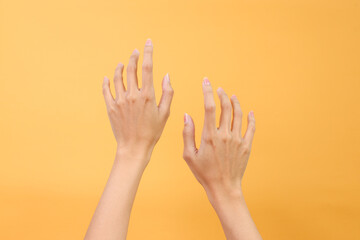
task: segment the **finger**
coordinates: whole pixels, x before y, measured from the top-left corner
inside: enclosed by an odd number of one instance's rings
[[[159,107],[159,114],[160,114],[162,118],[167,119],[170,113],[170,108],[174,92],[171,86],[170,81],[169,74],[166,74],[164,78],[163,77],[162,88],[162,95],[159,104],[158,109]]]
[[[248,124],[246,132],[244,136],[244,141],[251,145],[251,143],[252,143],[255,131],[255,119],[253,111],[250,111],[249,115],[248,113]]]
[[[116,98],[119,98],[125,92],[125,88],[123,82],[123,71],[124,65],[121,63],[119,63],[116,68],[115,70],[114,79],[114,83],[116,95]]]
[[[137,67],[139,56],[139,51],[136,49],[135,49],[132,54],[130,58],[129,63],[127,67],[127,90],[130,92],[138,90],[138,84],[137,71]]]
[[[219,97],[221,105],[221,111],[219,127],[220,130],[224,130],[230,132],[231,130],[231,113],[232,109],[231,107],[231,103],[228,97],[225,92],[222,88],[218,88],[217,93]]]
[[[215,132],[216,128],[216,123],[215,108],[215,104],[212,87],[208,79],[208,78],[205,77],[203,81],[203,85],[204,103],[205,112],[204,123],[204,130],[206,129],[207,133],[211,133]]]
[[[144,55],[142,67],[142,89],[145,91],[150,91],[153,93],[154,93],[153,82],[153,58],[152,60],[153,52],[153,47],[151,39],[148,39],[146,42],[144,49]]]
[[[194,123],[192,119],[189,115],[185,113],[184,118],[184,122],[183,137],[184,147],[183,156],[184,160],[188,162],[190,160],[194,157],[197,151],[196,147],[195,138],[195,128]]]
[[[234,94],[231,98],[231,101],[233,109],[233,113],[232,128],[232,132],[237,136],[241,137],[242,119],[242,112],[240,104],[236,96]]]
[[[114,99],[111,93],[110,88],[110,82],[108,78],[106,77],[104,77],[103,84],[103,94],[107,108],[108,106],[109,108],[114,101]]]

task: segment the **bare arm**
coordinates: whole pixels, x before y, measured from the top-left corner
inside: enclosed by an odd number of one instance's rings
[[[249,113],[247,130],[244,136],[241,135],[242,113],[239,103],[235,95],[229,99],[223,89],[219,88],[217,91],[221,104],[221,114],[219,127],[216,126],[215,104],[212,87],[208,79],[204,77],[203,86],[205,113],[205,118],[200,147],[199,149],[196,148],[195,139],[195,128],[193,120],[189,115],[185,114],[183,135],[184,141],[184,151],[183,156],[189,167],[199,182],[204,188],[209,200],[217,214],[219,218],[226,236],[228,240],[253,239],[262,239],[251,217],[246,205],[242,192],[241,182],[249,157],[253,138],[255,130],[255,120],[253,112]]]
[[[139,53],[136,49],[131,55],[127,69],[127,89],[124,87],[122,75],[124,66],[120,62],[115,71],[114,82],[116,97],[114,98],[110,91],[109,78],[104,78],[103,88],[103,92],[108,113],[113,132],[117,142],[117,150],[112,170],[102,196],[93,217],[85,237],[86,240],[95,239],[126,239],[130,215],[133,203],[143,172],[149,161],[154,147],[161,135],[168,117],[173,94],[168,75],[163,78],[163,93],[159,105],[156,104],[153,82],[152,66],[153,64],[152,59],[153,47],[150,39],[145,44],[144,55],[142,81],[142,88],[138,89],[137,68]]]

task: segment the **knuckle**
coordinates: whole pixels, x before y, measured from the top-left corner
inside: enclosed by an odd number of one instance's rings
[[[231,109],[231,105],[228,101],[224,101],[221,105],[224,110],[230,110]]]
[[[235,144],[238,146],[242,145],[242,138],[240,137],[235,137],[234,140]]]
[[[150,62],[144,62],[142,66],[143,71],[148,72],[152,72],[153,66],[154,65]]]
[[[232,138],[230,134],[226,133],[224,133],[220,135],[220,138],[222,142],[226,143],[230,142]]]
[[[129,102],[135,102],[137,100],[137,96],[134,94],[127,94],[126,97],[126,101]]]
[[[205,111],[210,112],[214,112],[215,110],[215,104],[211,103],[207,103],[209,104],[205,104]]]
[[[256,128],[255,125],[256,124],[252,124],[250,127],[250,131],[253,133],[255,133]]]
[[[171,88],[168,88],[164,89],[164,92],[169,95],[172,96],[174,94],[174,90]]]
[[[113,114],[117,111],[116,110],[115,106],[112,106],[112,105],[108,107],[108,112],[109,114]]]
[[[133,72],[137,70],[137,68],[135,64],[129,64],[127,67],[127,72]]]
[[[234,108],[234,112],[237,116],[242,117],[243,115],[243,113],[241,109],[239,108]]]
[[[152,99],[152,95],[148,92],[150,91],[143,91],[141,95],[144,100],[147,101]]]
[[[190,152],[191,151],[185,150],[184,149],[183,155],[183,159],[186,161],[191,161],[192,160],[192,156]]]
[[[121,79],[122,77],[122,75],[120,71],[116,71],[114,75],[114,78],[117,79]]]
[[[120,97],[116,99],[116,104],[119,106],[121,106],[125,104],[125,102],[123,98]]]
[[[214,145],[214,139],[212,134],[207,133],[207,134],[204,135],[204,141],[207,143],[212,145],[213,143]]]
[[[244,145],[242,149],[242,153],[245,155],[249,154],[250,152],[250,147],[248,145]]]

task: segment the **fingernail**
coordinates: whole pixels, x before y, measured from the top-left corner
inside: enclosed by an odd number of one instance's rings
[[[136,54],[140,52],[136,49],[134,49],[133,54]]]
[[[220,93],[223,89],[220,87],[217,89],[217,93]]]
[[[147,39],[146,44],[146,46],[151,46],[152,44],[152,43],[151,39]]]
[[[254,112],[252,111],[250,111],[250,116],[253,117],[254,117]]]
[[[211,85],[210,84],[210,83],[207,77],[206,76],[203,80],[203,84],[207,86]]]
[[[236,95],[232,95],[232,98],[237,99]]]
[[[187,124],[188,122],[188,115],[186,112],[184,115],[184,124]]]
[[[171,83],[170,78],[168,72],[167,75],[167,80],[170,87],[171,85]]]
[[[168,72],[164,77],[163,84],[162,83],[163,88],[167,88],[167,85],[170,85],[171,86]]]

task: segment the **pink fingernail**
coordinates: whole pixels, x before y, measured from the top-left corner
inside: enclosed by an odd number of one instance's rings
[[[186,112],[184,115],[184,123],[185,125],[188,121],[188,114]]]
[[[166,85],[171,85],[170,82],[169,76],[168,73],[164,76],[163,82],[162,86],[163,84],[163,88],[166,88],[168,86]]]
[[[146,44],[146,46],[151,46],[152,44],[152,43],[151,39],[147,39]]]
[[[211,85],[210,84],[210,83],[207,77],[205,77],[203,81],[203,84],[207,86]]]
[[[138,54],[139,53],[138,49],[135,49],[133,52],[133,54]]]
[[[250,116],[253,117],[254,117],[254,112],[252,111],[250,111]]]

